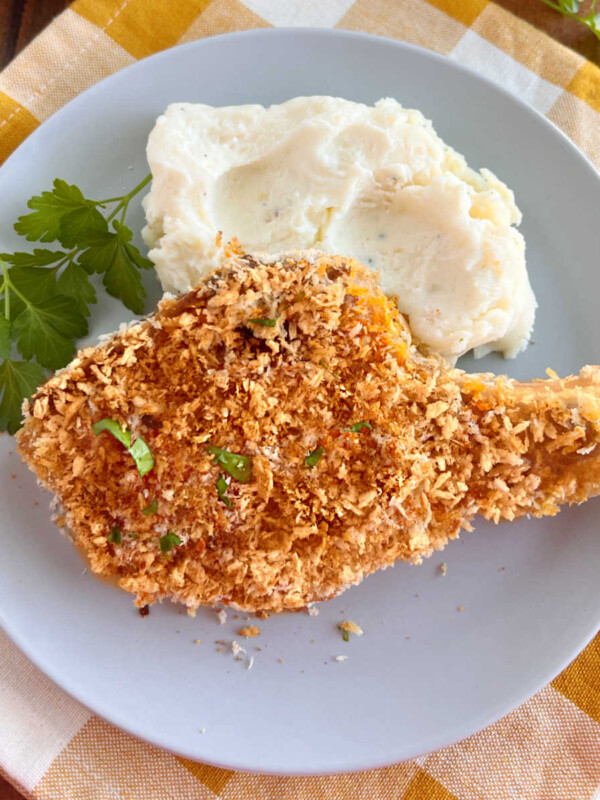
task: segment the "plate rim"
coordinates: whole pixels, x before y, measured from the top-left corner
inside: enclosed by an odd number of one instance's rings
[[[469,723],[457,723],[450,734],[440,733],[432,737],[426,747],[405,747],[403,754],[390,760],[389,756],[374,762],[372,758],[362,762],[354,761],[351,765],[343,764],[333,769],[290,769],[283,771],[245,763],[240,758],[233,761],[206,758],[200,755],[197,749],[173,748],[161,742],[159,737],[137,729],[134,720],[121,720],[117,713],[105,713],[84,699],[80,690],[70,688],[61,681],[60,671],[45,664],[43,658],[36,655],[32,639],[23,638],[18,629],[14,629],[0,607],[0,627],[25,656],[50,680],[93,714],[109,722],[119,729],[151,745],[170,753],[223,769],[259,774],[293,777],[343,774],[378,769],[411,760],[459,742],[487,728],[519,707],[545,687],[573,661],[593,639],[600,628],[600,608],[596,621],[583,641],[561,659],[558,669],[554,666],[541,670],[539,681],[532,681],[533,689],[517,692],[519,699],[498,701],[493,712],[479,714],[475,729],[472,716]],[[32,144],[50,128],[60,124],[61,113],[80,101],[84,96],[89,97],[121,73],[144,69],[147,62],[170,58],[174,51],[194,50],[224,39],[294,37],[312,37],[345,39],[350,42],[357,39],[410,52],[433,61],[440,67],[465,75],[498,94],[539,123],[589,171],[600,187],[600,174],[592,162],[558,126],[542,113],[510,91],[489,78],[446,56],[423,47],[399,40],[366,32],[332,28],[285,27],[249,29],[209,36],[165,49],[150,55],[107,76],[78,94],[39,125],[13,152],[0,167],[0,179],[6,166],[19,157],[24,148]]]

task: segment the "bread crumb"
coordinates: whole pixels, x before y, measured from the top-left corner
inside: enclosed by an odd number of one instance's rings
[[[260,635],[260,627],[252,625],[254,626],[246,626],[239,629],[238,634],[246,638],[252,638],[256,637]]]
[[[246,653],[246,650],[235,640],[233,640],[231,644],[231,649],[235,657],[242,653]]]
[[[458,607],[458,611],[461,612],[465,610],[465,606],[463,605],[462,605]]]
[[[252,668],[254,664],[254,656],[252,655],[249,660],[248,663],[247,668],[248,670],[252,669]]]
[[[220,625],[224,625],[226,622],[227,618],[227,614],[225,610],[221,609],[216,612],[218,620]]]
[[[202,728],[201,730],[200,728],[200,733],[203,734],[207,733],[206,732],[206,728]]]
[[[338,624],[338,628],[349,633],[353,633],[357,636],[362,636],[364,632],[362,628],[354,622],[349,620],[345,620]]]
[[[440,565],[439,569],[442,576],[445,576],[447,573],[447,564],[446,562],[442,562]]]
[[[334,657],[334,661],[338,662],[342,662],[347,660],[349,656],[345,655],[338,655]]]
[[[222,653],[224,652],[224,648],[222,647],[218,647],[217,649],[217,653]]]
[[[17,477],[15,473],[14,473],[10,476],[13,481]]]
[[[280,658],[278,658],[278,662],[283,664],[284,663],[284,659]]]
[[[316,606],[312,605],[307,606],[307,611],[310,616],[318,616],[319,614],[319,610]]]
[[[192,643],[196,644],[200,644],[201,643],[201,639],[196,639],[192,641],[194,642]]]

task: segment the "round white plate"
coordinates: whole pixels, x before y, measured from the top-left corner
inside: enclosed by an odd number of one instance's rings
[[[12,451],[13,440],[0,438],[0,623],[17,644],[52,679],[95,712],[131,733],[185,756],[229,768],[295,774],[357,770],[390,764],[447,745],[484,727],[517,706],[556,675],[596,632],[600,618],[598,503],[593,501],[549,519],[494,526],[484,523],[418,568],[404,564],[372,577],[321,608],[319,617],[291,613],[260,622],[261,636],[246,643],[255,665],[235,659],[229,647],[244,616],[219,626],[214,610],[204,610],[193,620],[171,605],[156,607],[142,620],[128,596],[87,572],[76,551],[49,520],[48,499]],[[78,184],[89,197],[106,197],[135,185],[146,173],[145,141],[156,117],[172,101],[269,104],[304,94],[330,94],[370,103],[389,95],[431,117],[438,133],[477,166],[488,166],[513,188],[523,213],[531,278],[540,305],[532,346],[514,362],[491,356],[476,366],[522,378],[542,375],[549,364],[562,374],[598,361],[600,272],[597,268],[597,226],[592,224],[591,209],[600,207],[600,179],[582,155],[545,119],[500,89],[442,57],[389,40],[349,32],[297,30],[256,31],[207,39],[158,54],[115,75],[78,97],[36,131],[0,170],[1,250],[24,246],[10,229],[30,195],[48,187],[57,175]],[[128,314],[120,304],[105,301],[96,308],[94,334],[114,329]],[[344,643],[336,624],[347,617],[364,627],[364,636]],[[144,219],[137,207],[128,222],[139,231]],[[438,570],[442,560],[449,564],[446,578]],[[228,643],[221,654],[216,639]]]

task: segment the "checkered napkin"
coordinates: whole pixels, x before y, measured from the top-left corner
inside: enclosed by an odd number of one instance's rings
[[[25,795],[38,800],[109,800],[204,800],[342,800],[589,800],[600,797],[600,636],[551,684],[506,718],[468,740],[417,760],[373,771],[346,776],[287,778],[236,773],[185,760],[146,745],[97,718],[41,675],[0,631],[0,769]],[[0,76],[0,162],[33,130],[76,94],[108,75],[163,48],[228,31],[273,26],[328,26],[370,32],[420,45],[446,55],[510,89],[553,121],[600,167],[600,69],[486,0],[227,0],[75,0]]]

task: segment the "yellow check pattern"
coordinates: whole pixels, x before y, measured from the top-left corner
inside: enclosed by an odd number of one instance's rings
[[[114,797],[132,800],[359,800],[589,800],[600,797],[600,636],[555,680],[513,714],[465,741],[415,761],[365,773],[329,777],[285,778],[235,773],[180,759],[130,737],[88,713],[40,674],[0,632],[0,771],[11,778],[24,794],[36,800],[103,800]],[[0,76],[0,161],[5,159],[29,133],[71,98],[95,82],[145,56],[177,44],[228,31],[269,26],[326,26],[366,31],[403,40],[443,53],[503,84],[549,117],[600,168],[600,69],[487,0],[205,0],[75,0]]]

